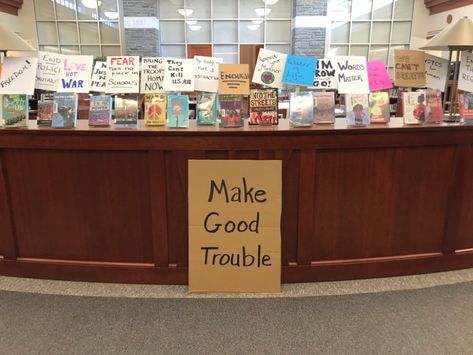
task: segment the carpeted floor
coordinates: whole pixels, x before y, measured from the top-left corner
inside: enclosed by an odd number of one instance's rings
[[[7,354],[385,354],[471,354],[473,350],[473,282],[424,289],[353,295],[288,298],[233,299],[158,299],[86,297],[47,295],[0,291],[0,354]]]

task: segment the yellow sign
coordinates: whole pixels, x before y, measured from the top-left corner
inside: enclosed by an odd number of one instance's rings
[[[281,245],[280,224],[281,216],[282,162],[277,160],[266,161],[250,160],[189,160],[189,291],[194,292],[247,292],[270,293],[280,292],[281,264]]]

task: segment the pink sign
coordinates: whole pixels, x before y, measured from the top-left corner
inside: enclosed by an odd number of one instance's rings
[[[391,89],[393,86],[392,81],[387,71],[383,60],[372,60],[367,62],[367,67],[369,83],[370,91],[373,91],[387,89]]]

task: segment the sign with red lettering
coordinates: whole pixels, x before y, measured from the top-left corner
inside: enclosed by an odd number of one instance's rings
[[[58,81],[57,92],[85,93],[89,93],[91,82],[91,75],[93,64],[93,56],[89,55],[67,55],[63,57],[62,68]]]
[[[139,56],[107,56],[106,81],[106,93],[139,93]]]
[[[458,84],[458,89],[469,92],[473,92],[473,54],[466,51],[462,52],[460,70]]]
[[[427,86],[426,84],[425,52],[416,50],[406,50],[394,49],[394,63],[395,85],[401,87],[413,87],[418,88]]]

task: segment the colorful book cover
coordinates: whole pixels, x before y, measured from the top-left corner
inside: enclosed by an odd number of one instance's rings
[[[373,92],[369,94],[369,105],[370,123],[388,123],[390,120],[390,101],[388,92],[384,92],[378,91],[380,92]]]
[[[51,127],[54,108],[54,93],[46,93],[41,95],[40,101],[38,102],[37,121],[37,125],[45,127]]]
[[[442,98],[441,96],[442,94],[440,90],[430,89],[426,89],[426,113],[425,118],[427,123],[441,123],[444,118],[443,111]]]
[[[278,98],[277,89],[254,89],[250,90],[249,113],[249,125],[278,125],[278,114],[277,110],[278,106]]]
[[[199,93],[196,97],[196,117],[197,125],[215,125],[217,118],[218,106],[217,99],[217,94],[213,93]]]
[[[189,128],[189,100],[188,95],[168,95],[167,100],[167,110],[166,114],[167,118],[167,127],[172,128]]]
[[[137,128],[138,120],[138,95],[134,94],[117,94],[114,99],[114,126],[117,128]]]
[[[2,112],[3,124],[5,128],[11,127],[20,128],[24,128],[28,127],[28,113],[29,115],[28,95],[16,94],[14,95],[3,95],[2,100]]]
[[[473,93],[468,93],[466,92],[459,95],[459,111],[460,117],[461,117],[466,121],[473,121]]]
[[[244,121],[241,115],[242,107],[242,95],[219,95],[219,107],[220,127],[225,128],[236,128],[244,126]]]
[[[77,109],[78,101],[76,93],[54,93],[54,108],[52,120],[52,128],[73,128],[76,126],[77,114]]]
[[[166,94],[146,94],[144,97],[144,117],[145,125],[153,125],[164,126],[166,123]]]
[[[349,126],[365,126],[369,125],[370,121],[369,110],[369,94],[346,94],[345,97],[347,124]]]
[[[314,123],[319,124],[331,124],[335,123],[335,92],[327,92],[317,91],[313,93],[314,101]]]
[[[415,124],[422,124],[425,120],[426,107],[425,102],[425,92],[404,92],[403,97],[404,123],[408,125]]]
[[[112,97],[109,95],[91,95],[90,98],[89,119],[88,120],[89,126],[109,126],[111,122],[112,110]]]
[[[312,127],[314,120],[314,104],[313,93],[310,91],[304,91],[300,92],[290,92],[289,109],[289,119],[290,127]]]

